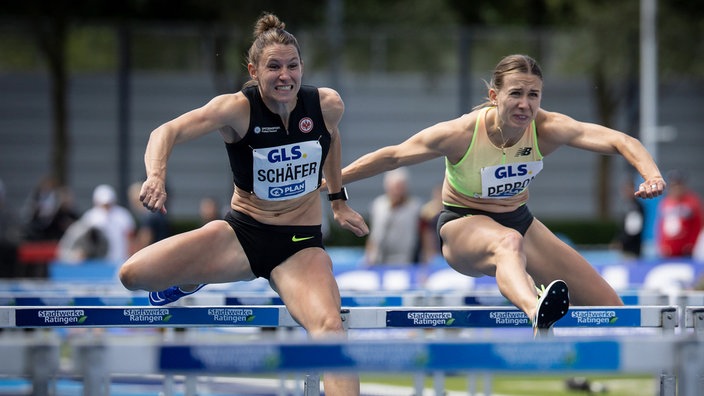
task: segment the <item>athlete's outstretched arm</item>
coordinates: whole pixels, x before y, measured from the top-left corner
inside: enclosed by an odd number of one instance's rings
[[[242,118],[242,114],[248,110],[248,103],[242,93],[227,95],[222,95],[214,98],[202,107],[190,111],[176,118],[161,125],[151,132],[144,155],[144,159],[147,179],[143,184],[140,194],[140,199],[146,208],[152,211],[166,212],[165,205],[167,196],[165,186],[168,160],[173,149],[176,144],[190,140],[214,131],[224,126],[235,126],[237,118]]]
[[[543,121],[539,127],[541,152],[546,155],[559,145],[564,144],[577,148],[608,155],[621,155],[636,169],[644,180],[634,195],[641,198],[653,198],[663,194],[666,184],[657,165],[651,155],[639,140],[622,132],[593,123],[581,122],[559,113],[541,111],[541,117]]]
[[[458,148],[466,150],[466,145],[462,138],[462,132],[466,126],[466,116],[454,120],[442,122],[422,130],[398,145],[386,146],[364,155],[342,169],[342,183],[349,183],[374,176],[378,174],[404,166],[414,165],[423,162],[442,156],[454,157]]]

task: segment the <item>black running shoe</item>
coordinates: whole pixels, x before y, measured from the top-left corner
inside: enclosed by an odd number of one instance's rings
[[[560,319],[565,316],[569,308],[569,297],[567,284],[561,280],[555,280],[546,287],[539,291],[539,299],[537,305],[536,316],[533,321],[534,336],[537,336],[539,332],[543,334],[547,333],[550,328]]]

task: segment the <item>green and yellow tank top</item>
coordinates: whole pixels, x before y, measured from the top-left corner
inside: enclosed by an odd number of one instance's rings
[[[486,114],[491,107],[487,107],[481,111],[477,118],[471,143],[462,159],[456,164],[452,164],[446,159],[446,178],[450,185],[457,191],[468,197],[477,199],[504,199],[513,197],[527,190],[529,184],[542,169],[542,155],[539,150],[535,121],[528,127],[518,142],[510,147],[502,148],[498,147],[491,142],[488,135],[485,122]]]

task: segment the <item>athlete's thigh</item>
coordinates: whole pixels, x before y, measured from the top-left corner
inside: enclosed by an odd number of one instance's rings
[[[537,284],[547,285],[555,279],[561,279],[568,283],[572,305],[620,305],[621,301],[614,291],[589,262],[574,249],[556,236],[538,219],[534,219],[524,238],[524,249],[527,259],[527,270]]]
[[[496,252],[500,245],[504,235],[513,231],[499,224],[491,218],[481,215],[474,215],[452,220],[442,226],[440,233],[443,243],[443,256],[451,267],[460,273],[471,276],[495,275],[496,263],[494,258]]]
[[[328,254],[322,248],[307,248],[298,252],[274,269],[271,274],[271,285],[277,291],[293,317],[314,336],[323,332],[341,330],[340,309],[340,293],[332,269],[332,263]]]
[[[137,277],[143,281],[151,284],[160,283],[171,285],[195,283],[219,283],[253,279],[249,263],[234,232],[226,221],[213,221],[200,228],[173,236],[146,247],[129,259],[125,266],[131,266],[130,270],[137,271]]]

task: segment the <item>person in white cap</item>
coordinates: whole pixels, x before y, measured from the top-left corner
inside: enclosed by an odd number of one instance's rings
[[[89,226],[101,231],[108,241],[108,250],[105,259],[118,265],[125,261],[129,256],[129,242],[135,230],[135,222],[129,210],[117,204],[117,199],[115,191],[113,187],[105,184],[95,187],[93,194],[93,207],[84,213],[80,221]]]

